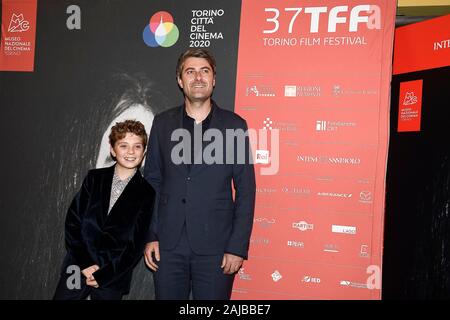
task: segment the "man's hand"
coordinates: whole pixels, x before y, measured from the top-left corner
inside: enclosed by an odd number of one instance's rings
[[[226,274],[231,274],[235,273],[239,270],[242,265],[243,261],[243,258],[232,254],[226,253],[225,252],[223,259],[221,267],[223,269],[223,273]]]
[[[82,269],[82,273],[86,278],[86,284],[93,287],[98,288],[99,286],[94,277],[92,274],[99,269],[99,266],[97,265],[93,265],[89,267],[83,270]]]
[[[157,241],[152,241],[154,242],[147,243],[144,252],[145,262],[148,267],[153,271],[157,271],[158,267],[156,263],[156,261],[160,261],[159,242]],[[156,260],[154,262],[152,254],[154,253]]]

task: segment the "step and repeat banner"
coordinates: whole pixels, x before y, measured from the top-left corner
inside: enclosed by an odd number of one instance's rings
[[[214,98],[221,107],[235,111],[246,119],[251,129],[257,181],[257,201],[249,258],[237,275],[232,298],[237,299],[379,299],[381,295],[381,267],[385,176],[388,134],[389,89],[396,2],[387,0],[355,1],[196,0],[192,1],[86,1],[2,0],[0,63],[0,114],[2,119],[15,119],[2,126],[3,136],[14,132],[14,138],[5,142],[18,170],[5,170],[0,178],[9,186],[2,191],[1,212],[1,298],[50,298],[54,291],[64,253],[63,228],[66,210],[88,169],[111,164],[107,142],[108,130],[117,121],[132,117],[141,120],[149,131],[155,114],[182,103],[183,98],[175,79],[175,68],[178,55],[189,47],[207,47],[217,58],[217,78]],[[140,263],[135,272],[129,299],[150,299],[154,297],[151,273]],[[8,166],[11,160],[1,157],[2,166]]]
[[[395,17],[395,1],[258,1],[244,1],[242,6],[235,111],[247,119],[250,127],[278,132],[279,140],[269,138],[268,159],[257,155],[266,148],[256,148],[257,161],[263,164],[257,166],[257,203],[250,250],[250,259],[241,271],[235,286],[235,298],[308,299],[380,299],[384,204],[384,191],[388,136],[389,85],[391,76],[391,55]],[[266,160],[272,167],[268,174],[262,171]]]

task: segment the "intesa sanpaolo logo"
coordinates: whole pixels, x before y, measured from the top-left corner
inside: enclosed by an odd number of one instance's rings
[[[170,47],[174,45],[177,41],[179,37],[179,31],[177,27],[174,23],[174,20],[171,14],[165,11],[159,11],[154,14],[150,19],[149,24],[144,28],[143,33],[143,39],[147,46],[152,47]]]

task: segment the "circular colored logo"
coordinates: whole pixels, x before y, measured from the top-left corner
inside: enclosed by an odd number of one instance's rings
[[[173,17],[167,12],[163,11],[159,11],[153,15],[150,19],[149,24],[144,28],[143,33],[143,39],[147,46],[152,47],[169,47],[175,44],[179,37],[179,31],[177,27],[173,22]]]

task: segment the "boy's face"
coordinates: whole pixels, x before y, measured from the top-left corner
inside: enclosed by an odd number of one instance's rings
[[[117,160],[117,165],[126,169],[133,169],[139,166],[143,159],[144,155],[144,147],[142,138],[132,133],[126,133],[126,135],[123,139],[117,140],[113,148],[111,146],[111,153]]]

